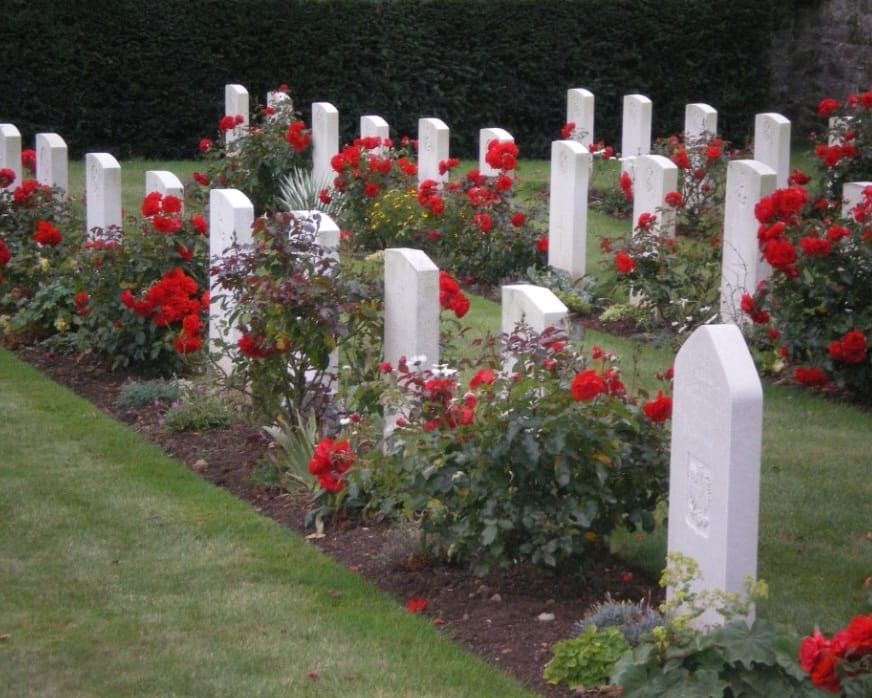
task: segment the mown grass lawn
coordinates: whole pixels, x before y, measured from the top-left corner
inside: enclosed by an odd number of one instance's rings
[[[507,678],[438,636],[427,620],[412,615],[299,538],[203,480],[91,406],[0,349],[0,681],[0,696],[25,696],[377,696],[530,696]]]

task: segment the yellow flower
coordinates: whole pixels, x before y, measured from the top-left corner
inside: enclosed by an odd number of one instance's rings
[[[58,332],[62,332],[66,331],[69,327],[68,322],[62,317],[60,316],[55,320],[54,325]]]

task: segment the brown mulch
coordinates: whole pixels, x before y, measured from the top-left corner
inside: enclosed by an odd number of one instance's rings
[[[655,579],[618,559],[602,560],[582,576],[520,565],[480,579],[466,569],[419,556],[416,534],[411,525],[345,521],[326,526],[325,537],[309,541],[350,569],[395,597],[401,605],[414,596],[428,600],[427,615],[442,632],[546,697],[615,695],[614,691],[578,693],[543,683],[542,669],[550,657],[550,645],[573,635],[573,625],[593,602],[602,600],[608,591],[617,599],[661,598]],[[123,384],[138,377],[122,372],[112,372],[92,359],[54,355],[32,347],[18,347],[17,355],[124,423],[210,481],[251,504],[255,510],[304,535],[313,533],[302,525],[309,504],[305,497],[256,484],[251,473],[266,456],[269,443],[260,429],[243,423],[207,432],[172,434],[162,427],[162,407],[156,406],[123,411],[115,408],[115,399]],[[553,614],[553,620],[539,620],[540,614]]]

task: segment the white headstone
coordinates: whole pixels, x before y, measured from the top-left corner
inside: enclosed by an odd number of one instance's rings
[[[852,119],[850,116],[835,116],[829,118],[828,123],[829,132],[828,137],[828,146],[836,145],[840,143],[842,133],[847,130]]]
[[[35,148],[37,156],[36,167],[36,179],[42,184],[57,188],[66,194],[69,190],[68,165],[68,148],[62,137],[55,133],[37,133],[35,140]]]
[[[164,170],[146,170],[145,188],[146,194],[154,192],[158,192],[164,196],[171,195],[180,199],[184,206],[184,187],[182,183],[174,173]]]
[[[252,244],[252,226],[254,219],[253,203],[240,191],[235,189],[211,189],[209,201],[209,232],[210,260],[220,259],[235,240],[241,245]],[[219,353],[218,366],[228,376],[232,371],[232,361],[217,344],[219,339],[234,346],[241,336],[237,328],[227,328],[222,326],[231,309],[222,310],[218,296],[222,295],[223,289],[210,272],[210,298],[209,329],[210,351]]]
[[[225,116],[231,116],[235,117],[240,114],[243,118],[243,122],[231,130],[225,133],[225,139],[228,144],[245,134],[249,121],[249,94],[247,90],[244,86],[236,84],[227,84],[225,87]]]
[[[21,135],[18,129],[12,124],[0,124],[0,169],[11,169],[15,174],[15,179],[6,189],[13,189],[19,186],[22,180],[21,151]]]
[[[622,163],[622,171],[632,171],[633,165],[633,158],[650,153],[651,141],[653,104],[650,99],[640,94],[624,95],[623,102],[622,139],[621,155]]]
[[[420,118],[418,124],[418,181],[422,182],[429,179],[439,182],[445,181],[448,177],[447,173],[439,174],[439,162],[449,159],[449,128],[444,122],[436,118]]]
[[[776,175],[774,170],[766,164],[753,160],[735,160],[728,163],[726,184],[720,306],[721,321],[740,324],[749,321],[740,308],[742,293],[754,294],[758,283],[771,275],[771,268],[760,256],[757,233],[759,225],[754,212],[755,207],[761,198],[772,193],[776,187]]]
[[[360,135],[362,138],[375,137],[384,140],[389,139],[390,135],[390,130],[389,125],[383,117],[375,115],[365,115],[360,117]]]
[[[701,577],[696,590],[720,590],[743,593],[745,577],[756,578],[763,401],[762,387],[751,356],[740,331],[735,324],[700,326],[682,346],[676,356],[672,418],[668,528],[668,549],[693,558],[700,565]],[[721,623],[723,618],[712,610],[695,620],[697,627]]]
[[[313,180],[318,187],[328,186],[334,180],[334,174],[331,164],[331,160],[339,151],[339,113],[335,106],[327,102],[317,102],[312,104]]]
[[[566,270],[575,280],[583,277],[586,272],[587,216],[589,179],[592,167],[592,156],[582,144],[571,140],[552,141],[550,173],[549,229],[548,246],[548,262],[551,267]]]
[[[767,165],[775,171],[777,187],[782,188],[787,187],[790,170],[791,122],[782,115],[775,113],[760,113],[755,116],[754,143],[753,155],[754,159]]]
[[[486,156],[489,144],[493,141],[514,143],[514,139],[512,135],[502,128],[491,127],[481,129],[479,137],[479,170],[482,175],[487,176],[497,176],[501,170],[491,167],[486,161]]]
[[[848,182],[843,185],[841,214],[843,218],[852,218],[852,210],[864,200],[863,192],[867,188],[872,186],[872,181],[865,181],[861,182]]]
[[[665,195],[678,189],[678,167],[669,159],[660,155],[641,155],[635,159],[635,178],[633,194],[633,227],[637,226],[641,214],[646,212],[656,216],[662,237],[671,238],[675,236],[675,212],[664,203]]]
[[[396,367],[400,357],[405,356],[410,360],[415,356],[425,358],[421,367],[428,368],[439,362],[439,270],[425,253],[417,249],[399,248],[385,249],[384,359]]]
[[[534,331],[540,334],[550,327],[565,330],[568,314],[567,308],[550,289],[529,284],[503,285],[501,291],[502,320],[501,325],[503,333],[512,333],[517,325],[523,322]]]
[[[107,153],[87,153],[86,159],[86,228],[89,234],[94,236],[94,230],[105,231],[112,227],[121,227],[123,223],[121,200],[121,167],[115,157]]]
[[[292,101],[290,96],[285,92],[281,90],[274,90],[267,93],[267,107],[270,107],[274,109],[280,109],[284,107],[292,106]]]
[[[684,128],[685,138],[685,142],[690,145],[698,144],[702,140],[714,137],[717,133],[717,111],[709,105],[704,103],[692,103],[686,105],[685,114],[685,124]]]
[[[582,88],[572,88],[567,91],[567,123],[574,123],[579,135],[580,142],[589,149],[594,139],[594,128],[595,98],[592,92]]]

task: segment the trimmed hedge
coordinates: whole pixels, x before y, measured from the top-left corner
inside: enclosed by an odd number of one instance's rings
[[[708,1],[690,0],[395,0],[257,0],[229,2],[218,0],[126,0],[65,3],[52,0],[4,0],[0,33],[6,59],[0,75],[0,121],[16,123],[28,144],[39,130],[60,132],[76,157],[87,151],[109,151],[119,157],[192,157],[199,136],[212,136],[223,109],[223,86],[234,81],[247,86],[254,100],[279,83],[287,81],[307,123],[311,101],[330,101],[338,107],[345,141],[352,136],[363,113],[380,113],[391,125],[393,135],[416,135],[418,117],[437,116],[452,128],[452,154],[473,155],[480,126],[499,125],[513,133],[525,156],[545,157],[565,118],[566,88],[587,87],[597,97],[596,136],[615,144],[619,137],[622,95],[638,91],[654,100],[655,136],[682,130],[684,104],[704,100],[719,109],[721,132],[739,143],[752,131],[754,112],[778,107],[768,103],[770,38],[777,10],[757,0]]]

